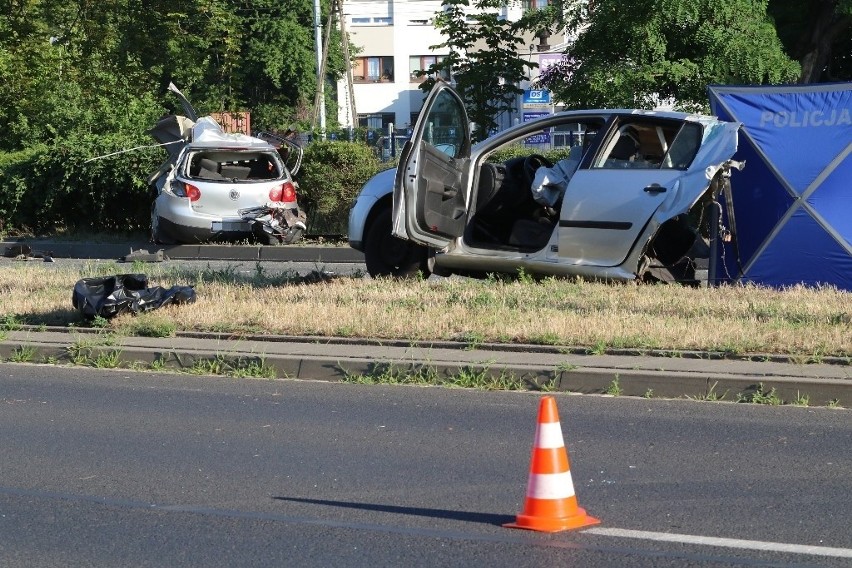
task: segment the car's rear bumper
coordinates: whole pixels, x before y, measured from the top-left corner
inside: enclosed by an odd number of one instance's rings
[[[215,241],[232,241],[252,238],[253,234],[248,223],[243,224],[246,229],[233,230],[231,225],[227,229],[217,230],[213,230],[213,225],[209,224],[205,227],[189,226],[177,223],[165,217],[161,216],[159,222],[159,229],[162,235],[180,243],[188,244]]]

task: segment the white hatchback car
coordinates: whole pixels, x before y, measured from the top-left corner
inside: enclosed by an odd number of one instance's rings
[[[171,84],[169,89],[179,96],[187,116],[170,115],[160,120],[150,132],[168,150],[169,158],[160,169],[149,177],[148,183],[155,197],[151,214],[151,233],[153,242],[167,244],[248,239],[271,245],[293,243],[303,235],[306,218],[297,201],[297,185],[292,177],[301,162],[302,148],[288,139],[268,136],[276,145],[264,139],[238,134],[226,133],[212,117],[198,118],[187,99]]]
[[[462,100],[447,84],[439,83],[430,93],[396,169],[381,172],[365,183],[349,215],[349,245],[365,253],[368,271],[373,277],[449,274],[480,276],[492,273],[526,273],[617,280],[656,280],[695,283],[706,275],[711,243],[719,227],[718,193],[730,190],[730,171],[743,165],[730,160],[737,148],[739,123],[723,122],[713,117],[675,112],[632,110],[566,111],[512,127],[472,146],[468,119]],[[559,133],[569,133],[576,146],[556,164],[533,152],[530,142]],[[508,147],[515,148],[515,157],[500,162],[493,159],[495,151]]]

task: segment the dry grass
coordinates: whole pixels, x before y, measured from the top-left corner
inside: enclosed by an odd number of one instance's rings
[[[330,282],[306,283],[295,275],[268,277],[261,271],[250,278],[229,270],[175,270],[158,266],[92,265],[82,270],[26,263],[4,262],[0,270],[0,319],[35,325],[85,325],[70,305],[72,285],[82,277],[130,272],[146,272],[152,285],[194,284],[199,300],[191,306],[169,307],[136,318],[122,315],[107,325],[128,334],[147,317],[175,330],[248,332],[278,334],[391,338],[419,340],[436,339],[531,343],[587,347],[592,350],[621,348],[725,351],[736,353],[786,354],[817,360],[827,356],[852,357],[852,294],[831,288],[816,289],[801,287],[777,290],[756,287],[686,288],[675,286],[643,286],[549,279],[540,282],[450,279],[398,282],[343,277]]]

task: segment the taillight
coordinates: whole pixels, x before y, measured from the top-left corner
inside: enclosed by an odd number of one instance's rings
[[[269,193],[269,197],[270,201],[274,202],[278,202],[282,201],[283,190],[283,186],[279,185],[271,189]]]
[[[185,189],[186,197],[188,197],[191,202],[197,201],[200,197],[201,193],[199,188],[191,184],[185,183]]]
[[[296,191],[294,185],[288,181],[283,184],[281,188],[282,193],[281,198],[282,202],[296,202]]]
[[[199,188],[191,184],[183,182],[181,182],[174,185],[173,188],[174,194],[180,197],[188,198],[192,202],[197,201],[200,197],[201,193]]]

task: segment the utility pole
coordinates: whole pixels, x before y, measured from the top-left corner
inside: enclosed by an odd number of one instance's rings
[[[345,20],[342,7],[342,0],[332,0],[328,20],[324,35],[322,31],[322,26],[320,22],[319,0],[315,0],[315,19],[317,59],[317,90],[315,100],[315,109],[313,126],[316,127],[317,118],[319,118],[320,137],[324,138],[326,125],[324,91],[326,68],[329,49],[330,37],[336,15],[340,25],[342,40],[342,47],[346,64],[347,100],[348,110],[352,115],[353,126],[356,119],[354,92],[348,38],[345,28]]]
[[[314,0],[314,16],[315,38],[315,46],[317,54],[317,85],[315,101],[315,115],[314,126],[316,123],[316,117],[319,116],[319,121],[320,137],[324,139],[326,125],[324,88],[325,78],[325,63],[326,55],[323,50],[320,0]]]
[[[341,39],[346,69],[346,77],[347,99],[349,106],[349,111],[351,114],[351,121],[353,129],[357,126],[356,122],[357,118],[353,82],[352,68],[349,49],[349,41],[348,34],[346,30],[345,18],[343,10],[343,0],[335,0],[338,9],[339,19],[341,30]]]

